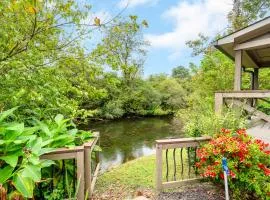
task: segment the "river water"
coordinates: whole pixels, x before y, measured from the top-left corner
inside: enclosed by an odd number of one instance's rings
[[[135,118],[116,120],[117,121],[98,122],[90,123],[88,127],[89,128],[94,131],[100,131],[100,145],[102,149],[101,156],[101,168],[103,172],[111,168],[126,162],[143,156],[150,155],[155,153],[155,140],[159,139],[170,138],[175,138],[184,137],[182,130],[182,123],[178,120],[171,117],[170,118],[166,117],[159,118],[155,117],[156,118]]]

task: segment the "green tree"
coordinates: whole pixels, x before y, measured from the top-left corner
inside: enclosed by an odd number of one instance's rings
[[[185,79],[190,77],[190,73],[188,68],[186,68],[183,66],[179,66],[175,68],[173,68],[172,73],[172,77],[174,78],[181,79]]]
[[[97,47],[93,54],[95,58],[99,60],[101,64],[110,66],[113,70],[120,71],[123,77],[126,84],[130,85],[133,80],[137,78],[141,75],[146,54],[146,50],[147,42],[143,40],[142,36],[141,31],[143,27],[147,26],[147,22],[143,21],[139,23],[136,16],[130,16],[128,20],[115,21],[116,25],[113,26],[107,29],[105,36],[102,41]]]
[[[265,17],[268,13],[270,6],[270,1],[268,0],[234,0],[233,3],[233,7],[232,11],[229,12],[228,17],[229,22],[231,25],[231,29],[230,27],[229,32],[235,31],[240,29],[261,18]]]

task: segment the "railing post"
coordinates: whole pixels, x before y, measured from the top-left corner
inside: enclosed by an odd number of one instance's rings
[[[85,147],[84,153],[85,151],[85,158],[84,156],[85,162],[85,186],[86,194],[88,194],[88,196],[87,198],[91,199],[90,198],[92,194],[91,193],[91,182],[92,178],[91,174],[92,176],[91,161],[91,149],[89,147]]]
[[[222,93],[215,93],[215,114],[221,115],[220,114],[222,113],[223,101],[223,97]]]
[[[84,163],[85,165],[84,160],[84,151],[79,151],[81,152],[77,152],[76,160],[77,162],[77,179],[79,186],[77,197],[78,200],[84,200],[85,198],[85,172],[84,168],[85,170]]]
[[[156,144],[156,188],[158,192],[162,190],[162,146],[158,144]]]

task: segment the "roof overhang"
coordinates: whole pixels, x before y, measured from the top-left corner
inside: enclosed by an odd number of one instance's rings
[[[268,18],[263,19],[249,26],[224,37],[216,41],[215,46],[218,49],[233,60],[235,59],[235,51],[239,50],[243,50],[242,63],[243,67],[251,68],[266,67],[270,67],[270,17],[266,17]]]

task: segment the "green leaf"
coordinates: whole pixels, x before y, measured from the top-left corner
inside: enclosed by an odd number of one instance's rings
[[[74,136],[78,133],[78,129],[75,128],[68,131],[69,134]]]
[[[0,175],[1,173],[0,180],[0,184],[4,184],[6,180],[8,180],[12,175],[12,171],[13,173],[14,168],[10,166],[7,166],[2,169],[0,169]]]
[[[20,172],[16,174],[13,179],[13,183],[15,187],[24,197],[29,198],[33,197],[34,182],[33,181],[31,178],[25,177],[22,176],[21,172]]]
[[[25,166],[25,167],[22,172],[22,176],[27,178],[31,178],[34,182],[38,182],[41,178],[41,168],[39,166],[35,165],[29,165]]]
[[[7,131],[8,130],[16,131],[18,134],[18,135],[22,133],[24,130],[24,123],[9,123],[7,128],[6,126]]]
[[[52,134],[48,127],[45,123],[39,121],[38,123],[40,127],[40,128],[47,136],[52,137]]]
[[[54,164],[55,164],[55,162],[51,160],[41,160],[41,164],[40,162],[41,166],[41,168],[49,167],[50,166]]]
[[[41,149],[38,153],[37,155],[40,156],[44,154],[49,153],[55,150],[55,148],[41,148]]]
[[[33,154],[33,156],[29,158],[29,162],[30,162],[34,165],[39,165],[40,164],[40,160],[38,156],[34,156]]]
[[[8,110],[1,113],[0,116],[0,122],[2,122],[4,120],[14,112],[18,107],[14,107],[14,108]]]
[[[18,160],[18,155],[14,154],[6,156],[4,156],[0,157],[0,160],[3,160],[8,164],[13,167],[16,167]]]
[[[61,122],[64,118],[64,116],[60,114],[57,114],[55,118],[55,122],[59,125],[61,124]]]
[[[31,151],[32,153],[37,155],[41,149],[42,147],[42,138],[39,137],[31,141],[27,144],[27,146]]]

